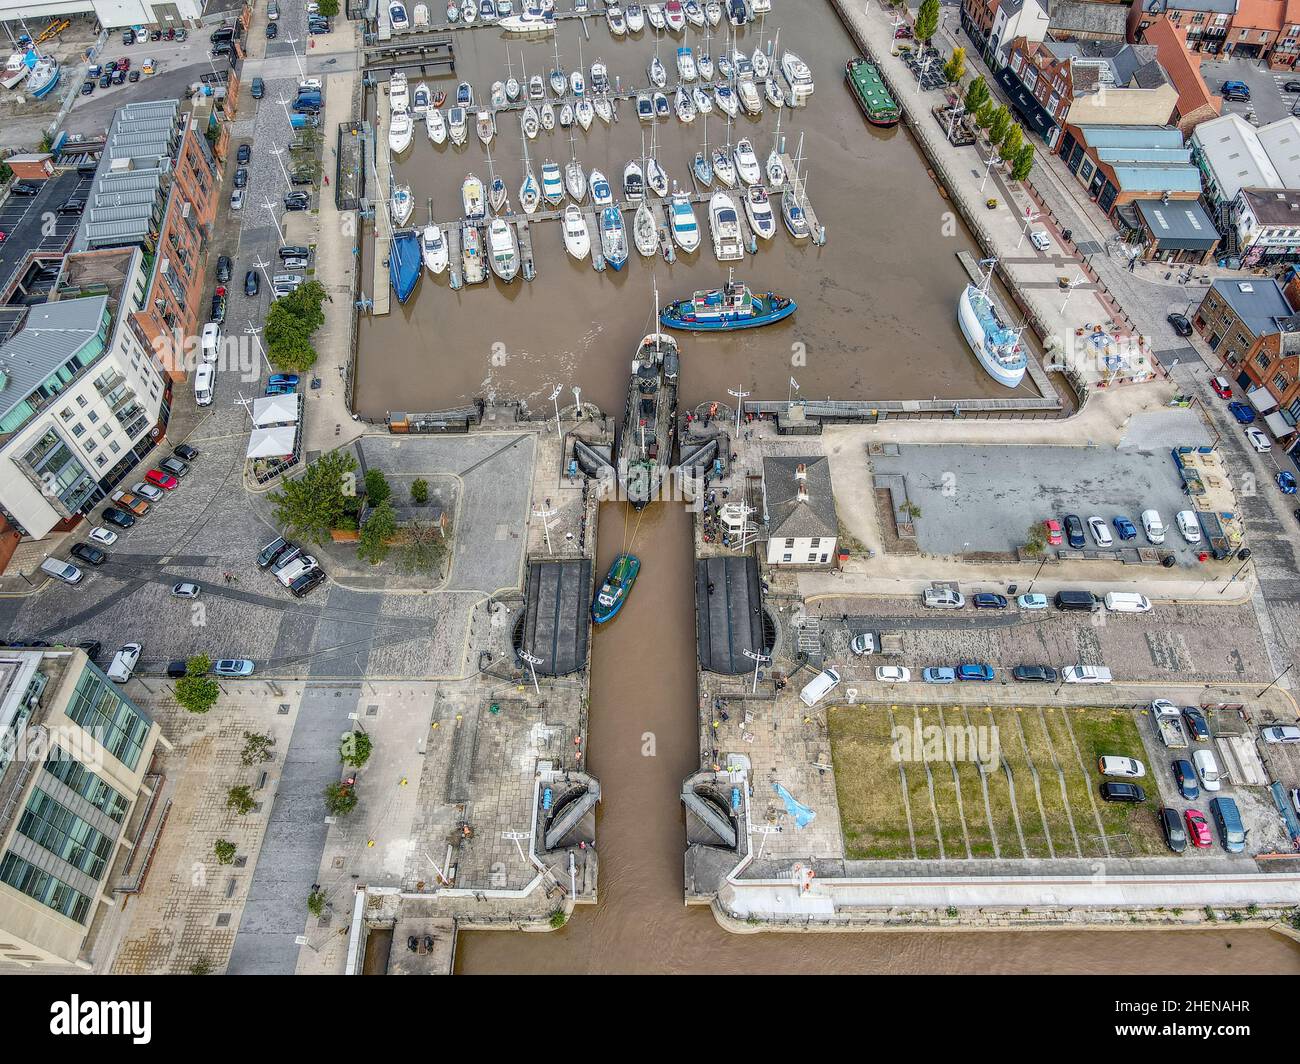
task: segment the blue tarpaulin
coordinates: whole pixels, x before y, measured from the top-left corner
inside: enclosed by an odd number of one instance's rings
[[[803,828],[815,818],[816,814],[813,810],[797,801],[784,787],[779,784],[774,783],[773,788],[783,802],[788,813],[794,817],[796,828]]]

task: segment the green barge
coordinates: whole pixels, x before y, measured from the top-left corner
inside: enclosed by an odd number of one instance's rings
[[[889,90],[875,65],[860,57],[855,57],[846,64],[846,79],[853,95],[868,121],[873,125],[884,128],[896,126],[901,117],[901,109]]]

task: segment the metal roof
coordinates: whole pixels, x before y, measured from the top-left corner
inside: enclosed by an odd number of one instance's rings
[[[1087,144],[1094,149],[1111,148],[1172,148],[1180,149],[1184,147],[1183,136],[1179,130],[1170,126],[1136,125],[1081,124],[1079,128],[1085,135]]]
[[[1199,124],[1192,135],[1193,143],[1224,199],[1233,199],[1241,187],[1286,187],[1254,127],[1238,114],[1228,113]]]
[[[1293,311],[1286,299],[1282,289],[1273,278],[1252,277],[1249,281],[1234,279],[1221,279],[1214,282],[1211,286],[1233,310],[1255,337],[1279,330],[1278,321],[1292,316]]]
[[[1209,250],[1219,242],[1219,234],[1213,222],[1197,201],[1184,201],[1138,200],[1133,202],[1149,229],[1158,240],[1161,249],[1182,250]]]
[[[7,416],[59,367],[68,361],[88,342],[98,334],[108,302],[106,294],[44,303],[31,308],[23,328],[0,348],[0,370],[6,379],[0,393],[0,420]]]

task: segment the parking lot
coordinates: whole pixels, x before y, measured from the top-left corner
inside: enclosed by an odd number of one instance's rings
[[[1207,56],[1202,63],[1202,73],[1210,92],[1218,93],[1224,81],[1235,80],[1244,82],[1250,89],[1251,97],[1249,101],[1223,100],[1223,113],[1235,112],[1249,119],[1253,118],[1261,125],[1268,124],[1289,115],[1300,100],[1300,94],[1285,92],[1284,87],[1287,82],[1300,83],[1300,75],[1293,71],[1273,71],[1253,60],[1235,59],[1217,60]]]
[[[1119,450],[1095,447],[908,445],[902,446],[896,456],[873,456],[872,465],[875,475],[900,475],[905,479],[907,499],[921,510],[914,523],[921,552],[936,555],[1010,554],[1024,544],[1031,524],[1073,512],[1085,521],[1094,514],[1102,517],[1109,526],[1115,516],[1124,515],[1140,528],[1140,513],[1154,507],[1171,530],[1163,547],[1176,553],[1180,563],[1193,564],[1196,555],[1172,528],[1175,512],[1191,508],[1168,450]],[[1138,539],[1123,544],[1116,535],[1111,549],[1148,545],[1140,531]],[[1087,549],[1097,548],[1090,536]]]

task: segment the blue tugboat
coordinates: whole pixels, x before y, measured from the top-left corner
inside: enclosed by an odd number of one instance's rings
[[[780,321],[794,313],[796,306],[795,301],[769,292],[761,295],[753,293],[745,284],[729,279],[725,287],[721,289],[697,291],[691,299],[678,300],[667,305],[660,317],[662,325],[668,328],[692,331],[719,331],[752,328]]]
[[[622,553],[616,557],[592,605],[592,616],[594,624],[602,624],[613,618],[622,607],[639,573],[640,561],[634,554]]]
[[[405,303],[411,294],[420,278],[422,255],[420,237],[413,228],[394,232],[390,248],[389,259],[390,281],[399,303]]]

